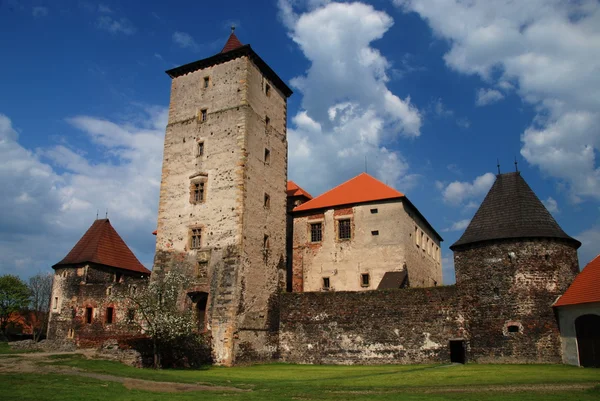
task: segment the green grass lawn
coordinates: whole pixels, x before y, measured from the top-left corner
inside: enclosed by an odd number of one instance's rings
[[[600,370],[558,365],[478,365],[474,364],[450,366],[432,365],[334,366],[271,364],[229,368],[212,367],[199,370],[169,370],[159,371],[133,368],[109,361],[87,360],[79,356],[59,356],[40,366],[40,373],[50,365],[71,366],[89,372],[156,381],[188,383],[211,384],[251,390],[241,393],[222,391],[199,391],[180,393],[166,393],[126,389],[122,383],[110,382],[91,378],[59,374],[0,374],[0,400],[87,400],[220,400],[466,400],[600,400],[600,386],[590,390],[568,389],[544,390],[544,386],[550,385],[586,383],[600,383]],[[537,389],[515,392],[508,388],[487,387],[500,386],[537,385]]]

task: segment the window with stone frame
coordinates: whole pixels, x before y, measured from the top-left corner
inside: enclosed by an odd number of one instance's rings
[[[86,307],[85,310],[85,320],[86,324],[91,324],[93,319],[93,308],[91,307]]]
[[[310,226],[310,236],[311,242],[321,242],[322,240],[322,224],[323,223],[320,222],[316,223],[311,223]]]
[[[196,179],[191,181],[190,188],[190,204],[196,204],[205,202],[206,198],[206,179]]]
[[[197,156],[200,157],[204,155],[204,143],[205,142],[201,141],[197,143]]]
[[[270,195],[266,193],[264,195],[264,208],[266,209],[270,209]]]
[[[347,240],[351,239],[351,220],[349,219],[345,219],[343,220],[339,220],[338,223],[338,239],[343,240]]]
[[[323,290],[329,290],[331,288],[330,285],[330,278],[328,277],[323,277],[322,280],[322,286]]]
[[[107,307],[106,312],[106,324],[113,324],[114,318],[114,307]]]
[[[201,109],[200,114],[200,121],[203,122],[207,121],[207,109]]]
[[[210,77],[206,76],[205,78],[204,76],[203,83],[203,88],[206,89],[209,87],[210,79]]]
[[[201,260],[196,263],[196,277],[199,279],[204,279],[208,277],[208,261],[205,260]]]
[[[202,233],[202,229],[199,227],[192,227],[189,234],[190,236],[190,249],[200,249],[201,247]]]
[[[270,164],[270,150],[266,148],[264,150],[264,163],[266,164]]]
[[[369,273],[362,273],[361,276],[361,287],[369,287],[370,283],[370,277]]]

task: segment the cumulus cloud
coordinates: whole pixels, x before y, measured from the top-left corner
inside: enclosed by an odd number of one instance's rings
[[[132,35],[136,32],[136,28],[129,20],[125,18],[121,18],[117,19],[107,15],[103,15],[97,18],[97,28],[110,32],[112,34],[117,34],[121,33],[127,35]]]
[[[414,138],[420,136],[421,114],[411,103],[409,97],[402,99],[390,91],[387,86],[390,63],[371,43],[383,36],[393,23],[392,17],[368,5],[357,3],[334,3],[315,1],[303,3],[305,10],[300,12],[294,8],[297,4],[282,0],[279,3],[281,19],[290,30],[289,35],[311,63],[306,75],[293,78],[290,83],[302,94],[301,110],[293,117],[288,134],[291,178],[304,177],[297,182],[318,193],[363,171],[366,161],[368,172],[391,185],[399,186],[404,190],[415,182],[417,176],[410,173],[407,161],[400,153],[392,149],[391,144],[400,137]]]
[[[199,49],[199,45],[190,34],[183,32],[176,31],[178,32],[173,33],[172,38],[173,42],[182,48],[186,48],[195,51]]]
[[[547,199],[542,201],[548,211],[555,214],[560,212],[559,211],[558,204],[556,200],[549,196]]]
[[[476,106],[483,106],[498,102],[504,98],[504,95],[499,91],[495,89],[491,89],[479,88],[476,94]]]
[[[8,117],[0,113],[0,181],[4,184],[0,198],[0,208],[11,211],[0,216],[0,274],[13,273],[25,276],[37,271],[47,269],[65,255],[94,220],[98,208],[102,218],[107,208],[113,225],[144,264],[151,268],[154,249],[154,238],[150,233],[155,229],[162,157],[162,148],[167,110],[161,107],[150,107],[131,121],[117,122],[90,116],[75,116],[67,119],[67,123],[77,128],[100,153],[100,161],[91,158],[82,151],[64,144],[30,151],[19,144],[19,136]]]
[[[32,8],[32,15],[35,17],[44,17],[48,15],[49,13],[49,11],[47,7],[39,6],[37,6]]]
[[[470,222],[470,219],[464,219],[453,223],[450,228],[449,226],[448,228],[441,230],[445,232],[457,231],[461,231],[467,228]]]
[[[459,205],[474,198],[480,198],[488,192],[495,180],[495,175],[489,172],[475,178],[473,182],[468,182],[454,181],[447,185],[442,191],[442,195],[445,202],[454,205]]]
[[[444,57],[446,64],[458,72],[478,75],[486,82],[505,91],[513,90],[538,113],[529,127],[523,132],[521,153],[529,163],[566,184],[575,199],[582,197],[600,199],[600,170],[595,156],[600,149],[600,135],[596,132],[600,122],[600,73],[600,10],[600,3],[594,0],[587,0],[568,2],[560,0],[535,0],[516,2],[509,0],[490,1],[432,0],[394,0],[395,4],[407,12],[416,12],[430,25],[435,35],[449,42],[451,47]]]

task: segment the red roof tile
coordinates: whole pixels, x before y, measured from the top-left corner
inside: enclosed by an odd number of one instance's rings
[[[225,53],[243,46],[243,45],[234,33],[235,32],[232,32],[229,37],[226,43],[221,52],[221,53]]]
[[[384,184],[366,173],[363,173],[321,195],[305,203],[294,208],[294,212],[301,211],[334,207],[337,206],[353,204],[404,197],[404,194]]]
[[[310,199],[314,198],[307,192],[302,188],[297,185],[297,184],[290,180],[290,181],[287,182],[287,188],[286,192],[288,197],[295,196],[303,196],[309,199]]]
[[[553,307],[596,302],[600,302],[600,255],[599,255],[585,266],[583,270],[578,274],[567,290],[558,300],[553,306]]]
[[[111,225],[108,219],[96,220],[65,258],[53,266],[54,269],[57,266],[91,262],[122,269],[147,274],[151,272],[143,266]]]

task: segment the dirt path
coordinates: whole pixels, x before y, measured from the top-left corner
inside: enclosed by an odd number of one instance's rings
[[[48,357],[55,355],[66,355],[83,354],[89,358],[91,354],[88,352],[69,352],[65,353],[39,353],[17,354],[0,356],[0,374],[5,373],[28,373],[45,374],[49,373],[80,376],[87,377],[104,381],[122,383],[126,388],[133,389],[157,392],[166,392],[170,393],[179,392],[202,391],[237,392],[246,392],[252,390],[238,389],[240,388],[221,386],[214,386],[202,384],[169,382],[160,382],[123,377],[89,372],[73,367],[54,365],[47,365],[41,366],[40,363],[49,363],[57,361]]]

